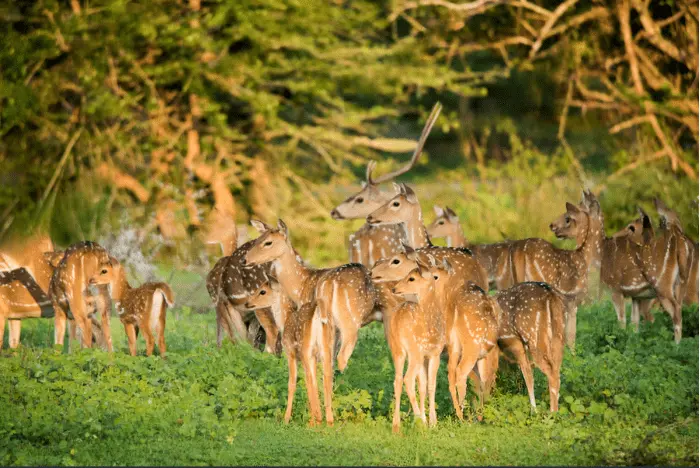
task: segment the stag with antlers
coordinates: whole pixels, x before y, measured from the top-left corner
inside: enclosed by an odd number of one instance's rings
[[[433,108],[427,120],[413,154],[409,162],[397,170],[375,178],[372,174],[376,165],[376,161],[370,161],[367,166],[366,173],[366,179],[360,191],[348,198],[331,211],[332,218],[337,220],[365,218],[392,198],[393,194],[384,192],[379,189],[379,184],[389,181],[409,171],[417,162],[429,134],[440,113],[442,106],[438,101]],[[376,261],[400,251],[401,243],[404,239],[403,231],[398,225],[375,225],[367,223],[349,237],[349,252],[350,262],[358,262],[370,269]]]

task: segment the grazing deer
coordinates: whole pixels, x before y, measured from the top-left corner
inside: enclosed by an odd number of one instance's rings
[[[378,187],[379,184],[393,179],[409,171],[415,164],[422,151],[426,140],[432,128],[440,113],[442,107],[440,103],[436,103],[427,120],[419,140],[410,161],[404,166],[397,170],[376,178],[371,177],[376,161],[369,162],[366,171],[366,179],[361,190],[348,198],[331,211],[332,218],[336,220],[365,218],[392,198],[394,194],[382,192]],[[350,262],[360,263],[368,268],[372,267],[376,261],[400,251],[401,243],[404,239],[403,230],[398,225],[375,225],[367,223],[349,237],[349,254]]]
[[[457,215],[450,207],[442,208],[438,206],[433,206],[436,217],[432,224],[426,228],[430,238],[445,238],[448,247],[466,247],[470,249],[476,259],[485,269],[488,275],[490,289],[501,290],[513,286],[509,252],[511,241],[507,241],[491,244],[470,244],[465,237]]]
[[[280,285],[275,282],[270,282],[262,285],[246,302],[246,308],[258,310],[268,308],[272,309],[276,324],[282,332],[282,345],[287,358],[289,372],[287,405],[284,418],[285,423],[290,422],[297,379],[297,364],[300,358],[304,369],[310,412],[310,426],[321,422],[321,414],[316,373],[316,363],[318,359],[324,362],[323,376],[324,390],[324,402],[326,409],[326,417],[328,424],[333,424],[332,404],[331,400],[332,390],[332,357],[335,335],[329,322],[323,323],[314,302],[309,302],[297,309],[293,302],[284,294]]]
[[[576,237],[577,246],[575,250],[559,249],[544,239],[532,238],[515,241],[511,244],[510,256],[514,282],[519,283],[529,281],[545,282],[566,297],[568,308],[566,327],[566,343],[574,350],[576,330],[576,317],[577,307],[584,298],[588,287],[588,274],[589,268],[601,250],[602,242],[604,236],[602,214],[597,198],[588,193],[584,209],[570,203],[566,204],[567,211],[555,222],[550,225],[555,235],[559,238]]]
[[[49,292],[55,311],[55,344],[63,345],[65,334],[67,318],[74,322],[81,334],[82,347],[92,347],[94,310],[89,308],[95,301],[95,296],[89,292],[89,280],[100,272],[114,266],[115,261],[109,255],[106,250],[95,242],[83,241],[72,245],[66,249],[65,253],[53,272],[49,287]],[[111,353],[112,347],[109,312],[111,308],[102,299],[97,307],[101,313],[100,333],[105,346]]]
[[[527,357],[528,350],[536,366],[548,377],[550,400],[550,411],[554,412],[558,411],[558,405],[560,382],[560,371],[563,355],[566,309],[565,298],[546,283],[538,282],[525,282],[498,293],[496,298],[502,312],[498,337],[498,345],[503,351],[513,355],[519,365],[525,380],[532,409],[536,409],[534,393],[534,382],[532,369]]]
[[[432,255],[439,264],[444,258],[448,259],[458,275],[466,280],[470,280],[484,289],[488,289],[488,276],[485,270],[473,256],[471,250],[464,248],[454,248],[433,246],[429,239],[427,232],[422,220],[422,212],[415,192],[409,187],[404,184],[395,184],[396,195],[384,205],[376,210],[367,217],[368,224],[398,224],[403,227],[406,237],[405,244],[416,250],[424,263],[428,264],[427,254]]]
[[[259,321],[266,333],[266,344],[265,348],[267,352],[277,352],[279,331],[275,325],[270,311],[265,309],[256,310],[253,318],[250,310],[245,308],[246,299],[252,294],[263,284],[270,280],[270,265],[246,265],[244,260],[247,253],[253,245],[253,241],[249,241],[239,247],[229,256],[221,258],[207,275],[206,286],[210,296],[215,304],[217,328],[217,345],[221,346],[225,331],[231,340],[235,342],[237,338],[242,339],[247,336],[247,329],[246,322],[250,323],[255,317]]]
[[[260,236],[255,240],[245,256],[244,265],[257,265],[272,262],[273,273],[286,295],[299,307],[308,302],[316,302],[322,321],[331,320],[334,327],[339,330],[341,337],[341,346],[337,358],[339,370],[344,371],[357,340],[359,327],[381,318],[374,312],[377,299],[377,294],[367,269],[359,264],[349,264],[327,269],[314,269],[306,266],[291,245],[287,225],[279,219],[275,230],[261,221],[254,220],[250,223],[260,232]]]
[[[127,279],[125,269],[119,264],[117,260],[112,258],[112,262],[104,267],[89,279],[89,285],[110,285],[111,297],[114,302],[120,320],[124,326],[127,337],[130,354],[135,357],[137,353],[136,339],[138,330],[142,331],[146,342],[146,355],[151,356],[157,339],[160,356],[164,359],[166,354],[165,332],[167,307],[172,307],[174,303],[174,295],[168,284],[161,282],[149,282],[135,288],[131,287]]]
[[[479,286],[457,274],[448,259],[442,259],[442,272],[437,272],[431,267],[435,277],[443,277],[438,286],[439,305],[447,314],[446,339],[449,362],[448,367],[448,376],[450,383],[450,390],[457,415],[461,419],[463,414],[461,403],[457,403],[455,390],[459,390],[463,396],[467,387],[457,387],[454,382],[462,382],[466,371],[477,388],[481,402],[489,394],[495,378],[495,370],[498,366],[498,349],[494,346],[496,339],[487,335],[491,329],[482,322],[490,316],[487,312],[494,305],[483,299],[488,297]],[[379,261],[371,271],[373,280],[379,285],[402,279],[422,264],[427,268],[420,254],[409,246],[404,245],[404,252]],[[392,317],[386,310],[384,314],[385,328],[389,329],[389,323]],[[432,263],[436,262],[431,254],[426,254],[426,261]],[[471,330],[482,330],[484,334],[472,335]],[[455,373],[457,366],[461,365],[459,379]],[[489,344],[484,350],[485,356],[481,356],[483,343]],[[479,375],[471,372],[476,363]],[[470,330],[470,320],[473,325]],[[480,350],[475,354],[474,349]],[[471,360],[471,365],[467,364]]]
[[[640,243],[640,248],[637,252],[634,259],[641,271],[646,281],[652,286],[661,305],[672,318],[675,342],[679,344],[682,334],[682,312],[681,307],[683,299],[682,281],[680,259],[683,254],[682,248],[681,232],[677,225],[668,223],[667,219],[662,215],[660,225],[660,235],[655,236],[651,220],[640,208],[642,229],[641,243],[638,236],[630,236],[634,240]]]
[[[17,276],[21,284],[30,291],[21,292],[19,289],[14,293],[5,288],[6,299],[6,307],[11,308],[7,303],[24,304],[40,303],[46,310],[44,314],[48,313],[50,300],[46,294],[49,285],[52,269],[45,264],[44,252],[54,252],[54,245],[50,237],[43,233],[36,233],[26,238],[16,237],[0,246],[0,272],[8,272],[22,268],[24,272],[16,272],[12,275],[5,275],[5,281],[9,281],[11,276]],[[19,345],[21,329],[21,320],[11,320],[9,324],[9,344],[12,349]],[[20,305],[20,309],[33,308],[33,305]],[[32,300],[26,297],[26,292],[31,292]],[[23,287],[15,284],[19,288]]]

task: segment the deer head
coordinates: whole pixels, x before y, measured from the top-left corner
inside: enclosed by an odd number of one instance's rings
[[[372,279],[379,282],[396,281],[406,277],[407,274],[418,266],[418,258],[415,250],[406,244],[402,244],[405,252],[390,257],[379,260],[374,266],[371,271]]]
[[[88,282],[91,285],[110,285],[111,297],[115,300],[120,300],[127,286],[126,272],[116,258],[109,256],[108,261],[101,262],[98,268],[98,273],[90,278]]]
[[[390,180],[409,171],[416,163],[423,149],[426,140],[432,128],[440,113],[442,106],[438,101],[433,108],[430,115],[427,120],[410,161],[405,165],[397,170],[386,174],[377,178],[373,178],[372,174],[376,165],[376,161],[370,161],[367,166],[366,173],[366,179],[360,191],[348,198],[331,211],[331,217],[335,220],[364,218],[383,205],[390,199],[392,195],[380,191],[377,185]]]
[[[586,232],[588,228],[588,216],[586,212],[577,206],[567,202],[566,205],[566,212],[560,216],[553,222],[550,224],[550,228],[557,238],[561,239],[574,238],[579,238],[581,235],[581,231]]]
[[[432,224],[427,227],[428,235],[432,238],[440,238],[454,235],[460,232],[461,228],[457,214],[450,208],[446,206],[444,209],[436,205],[435,204],[434,210],[436,217]]]
[[[414,296],[418,298],[424,297],[428,294],[433,293],[438,283],[445,283],[444,278],[450,275],[442,264],[438,265],[432,256],[429,256],[430,266],[418,261],[416,268],[412,270],[391,289],[394,294],[406,296]]]
[[[422,212],[415,192],[405,184],[394,184],[395,196],[384,205],[367,216],[367,222],[370,224],[391,224],[404,223],[413,219],[422,219]]]
[[[287,225],[279,218],[276,230],[261,221],[253,220],[250,223],[260,232],[260,236],[255,240],[246,255],[243,263],[247,265],[257,265],[273,261],[280,257],[291,248],[289,241],[289,235]]]
[[[265,282],[248,298],[245,304],[245,308],[253,310],[271,307],[275,304],[275,297],[278,292],[279,294],[278,285],[273,286],[273,283],[269,282]]]
[[[644,243],[644,235],[645,225],[649,235],[652,237],[654,236],[652,223],[650,218],[647,214],[641,207],[637,207],[640,216],[624,228],[613,235],[614,238],[625,237],[634,243],[640,245]]]

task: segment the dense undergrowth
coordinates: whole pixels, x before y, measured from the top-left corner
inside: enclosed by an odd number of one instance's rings
[[[293,422],[285,428],[280,421],[286,399],[287,372],[285,359],[261,353],[248,346],[226,343],[220,350],[216,347],[213,315],[194,313],[185,308],[171,311],[167,326],[168,360],[142,356],[132,358],[126,354],[126,340],[120,325],[113,326],[116,349],[112,355],[100,350],[56,350],[51,345],[54,330],[50,321],[25,321],[22,347],[18,351],[3,350],[0,359],[0,464],[433,464],[698,464],[698,307],[684,310],[684,338],[678,346],[673,343],[669,318],[657,310],[655,324],[643,323],[639,334],[618,328],[612,305],[608,301],[585,307],[579,312],[577,354],[566,353],[563,365],[560,414],[549,414],[546,378],[536,371],[537,414],[531,416],[522,377],[516,367],[502,360],[496,390],[482,411],[467,407],[467,423],[458,423],[453,415],[446,383],[445,365],[441,366],[438,385],[438,428],[428,430],[405,415],[401,436],[391,434],[393,368],[380,323],[362,329],[359,343],[345,373],[335,376],[335,428],[307,428],[306,397],[303,382],[298,387]],[[409,408],[405,396],[401,408]]]

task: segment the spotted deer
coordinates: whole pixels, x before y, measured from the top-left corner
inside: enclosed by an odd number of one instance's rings
[[[341,346],[337,357],[338,369],[344,370],[356,344],[359,328],[369,322],[382,318],[374,311],[377,300],[377,294],[367,269],[362,265],[352,263],[333,268],[317,269],[306,266],[300,257],[292,247],[287,226],[279,219],[276,230],[262,222],[254,220],[250,223],[261,233],[254,241],[245,257],[244,265],[258,265],[271,262],[273,274],[282,287],[285,294],[299,307],[308,302],[316,302],[322,322],[331,321],[333,327],[339,331]]]
[[[258,310],[267,308],[272,309],[276,324],[282,333],[282,344],[287,360],[289,372],[287,405],[284,418],[285,423],[290,422],[297,380],[297,364],[300,359],[303,366],[310,409],[310,426],[321,422],[321,413],[316,372],[317,358],[323,362],[324,403],[327,411],[326,416],[329,424],[333,423],[331,396],[332,392],[332,357],[326,360],[326,356],[332,356],[335,336],[330,323],[323,323],[317,311],[315,302],[304,303],[298,310],[295,304],[284,293],[278,283],[272,281],[265,283],[254,293],[249,298],[246,303],[247,308]]]
[[[166,322],[166,309],[174,305],[174,295],[169,285],[163,282],[149,282],[137,287],[132,287],[128,282],[125,270],[116,259],[112,258],[112,262],[104,267],[89,279],[89,284],[96,285],[110,285],[111,298],[115,305],[119,318],[123,325],[127,336],[130,354],[135,357],[137,353],[136,339],[138,331],[142,332],[146,342],[146,355],[151,357],[157,340],[160,357],[165,358],[166,352],[165,332]]]
[[[514,283],[532,281],[545,282],[565,297],[567,301],[566,340],[573,352],[575,344],[577,307],[587,294],[589,268],[601,250],[604,235],[602,213],[597,199],[590,193],[583,208],[566,202],[566,212],[561,216],[562,222],[551,225],[554,234],[559,238],[576,237],[577,246],[574,250],[560,249],[543,239],[531,238],[515,241],[511,245],[510,252]]]
[[[557,412],[560,384],[560,370],[563,356],[566,308],[565,298],[546,283],[538,282],[524,282],[498,293],[496,299],[502,312],[498,336],[498,342],[500,349],[513,356],[519,365],[525,380],[532,409],[536,410],[533,373],[527,354],[530,354],[535,365],[547,376],[550,396],[550,411]]]
[[[464,248],[455,248],[434,246],[430,241],[425,227],[423,223],[422,211],[415,193],[412,189],[404,184],[395,184],[395,196],[384,205],[373,212],[367,218],[368,223],[380,225],[385,224],[398,224],[403,227],[406,238],[405,244],[418,252],[419,256],[424,263],[428,263],[427,253],[431,255],[440,264],[444,258],[449,260],[457,275],[466,280],[470,280],[484,289],[488,289],[488,276],[485,270],[473,255],[470,249]]]
[[[421,255],[409,246],[404,245],[404,252],[379,261],[371,271],[373,280],[379,284],[403,279],[422,264],[424,269],[431,268],[436,280],[441,277],[437,290],[439,306],[447,315],[445,330],[448,356],[448,379],[450,383],[450,390],[457,416],[461,419],[463,414],[461,403],[466,391],[466,376],[472,379],[477,389],[481,402],[489,394],[495,379],[495,372],[488,369],[498,367],[498,349],[495,345],[496,339],[488,334],[494,330],[490,317],[496,317],[487,296],[479,286],[458,274],[447,259],[443,258],[440,268],[444,271],[436,272],[434,267],[426,267],[426,262],[434,266],[436,260],[431,254]],[[385,327],[390,328],[391,315],[385,311],[384,316]],[[462,395],[458,404],[456,390]],[[476,363],[479,374],[473,373]],[[471,333],[478,330],[484,333]],[[460,373],[456,375],[457,367]]]
[[[95,296],[90,290],[89,280],[98,273],[110,267],[115,267],[114,262],[105,249],[95,242],[83,241],[72,245],[65,250],[65,254],[53,271],[49,287],[49,292],[55,313],[55,344],[63,345],[66,328],[66,319],[70,320],[76,325],[81,337],[81,343],[83,347],[91,347],[93,339],[93,328],[95,311],[91,304],[95,303]],[[111,353],[112,347],[109,312],[111,307],[101,299],[98,307],[101,317],[99,324],[101,340]]]
[[[237,339],[245,339],[251,321],[258,319],[266,334],[266,351],[272,353],[277,352],[279,347],[279,332],[269,309],[259,309],[253,312],[245,307],[245,302],[249,296],[270,279],[270,265],[245,265],[244,260],[247,253],[253,245],[253,241],[249,241],[240,246],[230,255],[219,260],[208,274],[206,280],[207,290],[215,305],[216,311],[217,335],[217,345],[221,346],[225,332],[234,343]]]
[[[63,257],[63,252],[48,252],[43,254],[44,258],[42,262],[34,264],[34,277],[24,267],[8,271],[0,271],[0,348],[2,348],[5,324],[8,319],[10,324],[9,347],[16,348],[19,344],[19,325],[21,320],[31,318],[54,318],[54,310],[49,299],[43,291],[48,290],[48,285],[54,267],[51,262],[55,263]]]
[[[488,275],[490,289],[502,290],[512,286],[512,280],[509,250],[511,241],[505,241],[492,244],[472,244],[467,241],[457,215],[450,207],[442,208],[438,206],[434,206],[436,218],[427,228],[427,232],[430,238],[445,238],[448,247],[466,247],[470,249],[477,260],[485,269]]]
[[[654,201],[657,212],[663,221],[664,225],[668,226],[676,231],[679,243],[678,250],[678,264],[680,279],[680,289],[678,296],[684,304],[689,304],[698,303],[698,268],[699,252],[698,243],[694,241],[684,233],[680,220],[676,212],[667,207],[661,199],[655,197]]]
[[[680,230],[674,223],[670,223],[663,215],[659,227],[659,234],[655,235],[651,220],[640,208],[640,222],[642,226],[641,238],[637,235],[630,235],[630,238],[639,243],[640,248],[635,252],[634,260],[641,271],[644,278],[652,287],[662,307],[672,317],[675,343],[679,343],[682,335],[682,309],[683,295],[680,257],[683,252],[683,243]]]
[[[11,277],[16,277],[18,281],[12,281],[9,289],[4,287],[6,312],[14,308],[17,314],[17,308],[25,310],[32,309],[38,304],[45,309],[44,316],[53,312],[47,294],[52,268],[46,265],[45,252],[54,252],[54,245],[49,235],[42,232],[38,232],[25,238],[16,237],[4,242],[0,249],[0,272],[5,272],[4,282],[9,282]],[[9,344],[12,349],[19,345],[21,330],[21,321],[12,319],[9,323]],[[10,275],[9,271],[23,269]],[[31,299],[25,294],[30,293]],[[23,286],[25,291],[20,290]]]
[[[331,217],[336,220],[355,219],[365,218],[392,198],[393,194],[384,192],[379,189],[379,184],[389,181],[407,172],[414,166],[422,152],[426,140],[432,128],[440,113],[442,107],[440,103],[436,103],[426,122],[419,140],[410,161],[405,165],[397,170],[373,179],[372,174],[376,165],[375,161],[369,162],[366,171],[366,179],[360,191],[348,198],[331,211]],[[349,254],[350,262],[360,263],[368,268],[372,267],[377,260],[391,255],[400,250],[404,235],[403,231],[399,226],[391,224],[383,225],[376,225],[367,223],[349,237]]]

